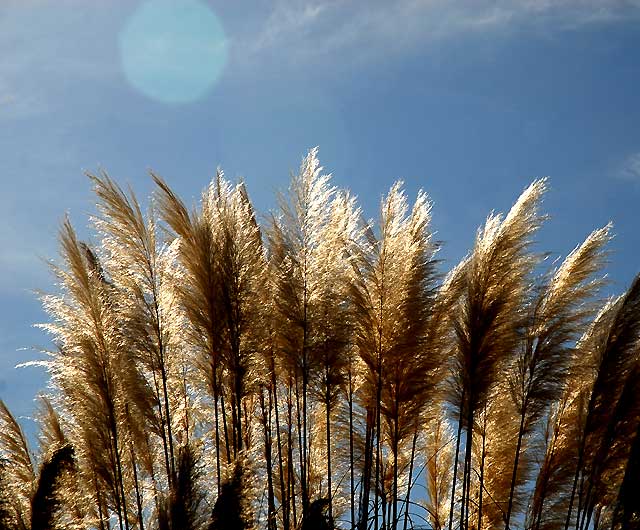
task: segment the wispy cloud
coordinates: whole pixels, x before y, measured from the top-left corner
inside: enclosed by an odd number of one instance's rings
[[[255,40],[248,45],[255,51],[271,47],[277,45],[281,40],[286,40],[293,34],[304,34],[317,23],[323,13],[330,7],[328,3],[307,3],[301,2],[300,4],[282,3],[276,3],[267,20],[262,30],[256,34]]]
[[[373,58],[452,37],[490,31],[510,31],[528,27],[547,32],[570,30],[593,24],[614,22],[631,18],[640,18],[640,0],[597,0],[403,0],[396,2],[381,0],[369,0],[365,2],[347,2],[336,0],[280,0],[274,4],[260,28],[235,40],[242,55],[252,58],[273,54],[283,60],[296,62],[315,59],[341,52],[356,52],[361,57]]]
[[[448,39],[498,32],[514,32],[526,28],[536,29],[545,34],[597,24],[614,22],[634,17],[640,19],[640,0],[396,0],[276,0],[259,4],[248,12],[232,3],[215,7],[232,44],[230,67],[251,73],[257,69],[320,63],[337,69],[364,62],[369,63],[412,50],[424,51]],[[72,78],[75,83],[120,81],[121,67],[117,51],[117,36],[135,4],[121,0],[85,3],[79,0],[0,0],[0,49],[9,50],[0,66],[0,111],[4,118],[28,117],[47,110],[56,87]]]
[[[17,119],[26,118],[52,110],[51,102],[62,84],[73,82],[77,84],[87,81],[102,81],[119,75],[119,64],[113,60],[113,35],[118,23],[126,14],[125,7],[119,3],[97,2],[90,7],[82,6],[78,0],[63,0],[57,3],[44,0],[28,0],[21,2],[9,0],[0,8],[0,49],[7,51],[0,66],[0,118],[5,119]]]
[[[626,180],[636,182],[640,182],[640,152],[636,152],[628,156],[621,165],[619,169],[616,174],[617,177]]]

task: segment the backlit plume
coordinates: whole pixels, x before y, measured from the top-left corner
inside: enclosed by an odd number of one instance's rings
[[[399,181],[381,199],[376,220],[365,220],[354,195],[333,185],[312,148],[269,216],[257,214],[244,183],[232,183],[219,169],[194,206],[185,204],[162,177],[152,173],[155,190],[145,205],[104,172],[89,176],[96,198],[96,213],[91,219],[91,244],[82,241],[66,217],[59,230],[60,258],[51,265],[56,287],[40,297],[49,320],[41,325],[52,341],[44,365],[51,379],[45,395],[39,396],[36,437],[25,436],[19,421],[0,400],[0,530],[254,530],[348,530],[633,529],[640,529],[640,277],[619,297],[605,299],[602,291],[611,225],[595,230],[564,259],[550,259],[537,249],[547,180],[534,180],[506,214],[490,213],[465,257],[447,272],[432,225],[433,204],[423,190],[411,199]]]

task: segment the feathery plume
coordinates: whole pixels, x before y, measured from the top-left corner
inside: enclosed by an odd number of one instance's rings
[[[298,174],[292,176],[288,197],[280,196],[280,218],[273,218],[268,232],[269,250],[274,278],[274,300],[279,322],[277,329],[281,360],[294,391],[299,423],[298,434],[300,481],[303,520],[309,508],[311,436],[310,412],[311,400],[309,384],[313,377],[318,373],[322,358],[313,347],[326,322],[326,281],[332,270],[328,267],[325,242],[328,234],[331,211],[331,202],[335,194],[335,189],[329,185],[330,175],[322,175],[322,167],[317,159],[317,148],[311,150],[303,160]]]
[[[432,423],[432,428],[426,432],[426,482],[427,488],[426,509],[431,527],[435,530],[443,530],[447,524],[449,513],[449,487],[452,475],[453,457],[453,444],[455,437],[443,417],[439,415]]]
[[[32,495],[35,480],[34,465],[26,438],[19,424],[4,402],[0,399],[0,460],[0,491],[0,496],[5,498],[3,503],[6,507],[4,509],[7,519],[13,520],[18,527],[30,518],[30,500]]]
[[[610,224],[603,228],[592,232],[583,243],[570,254],[532,301],[530,314],[525,332],[524,345],[514,366],[514,373],[509,378],[510,391],[516,410],[520,417],[505,525],[508,529],[511,518],[518,475],[527,478],[520,465],[522,445],[537,422],[545,413],[550,405],[560,398],[564,385],[564,375],[572,358],[572,345],[596,307],[589,301],[603,282],[601,278],[594,278],[603,265],[605,255],[602,249],[610,239]]]
[[[40,454],[48,454],[52,449],[62,447],[67,443],[67,439],[63,431],[58,414],[53,407],[49,398],[43,395],[39,396],[38,422],[40,427],[38,437]]]
[[[50,457],[43,462],[40,468],[36,489],[31,500],[31,530],[52,530],[56,528],[65,528],[58,522],[59,513],[62,509],[64,492],[59,491],[64,484],[64,475],[75,471],[74,451],[72,446],[67,444],[54,450]]]
[[[233,465],[233,469],[229,477],[223,482],[221,490],[212,512],[212,518],[208,530],[249,530],[253,529],[252,514],[249,506],[246,462],[239,458]]]
[[[600,335],[601,340],[593,344],[591,354],[593,381],[585,418],[584,434],[581,438],[579,457],[579,464],[576,470],[572,495],[567,516],[568,524],[572,510],[572,500],[578,492],[578,506],[577,513],[579,526],[588,525],[596,505],[606,500],[594,498],[594,491],[604,470],[604,460],[611,449],[615,452],[617,442],[622,443],[624,453],[628,455],[630,444],[629,436],[633,436],[638,407],[635,389],[637,384],[636,368],[640,360],[638,345],[640,338],[640,275],[638,275],[627,292],[614,307],[610,327]],[[587,485],[577,490],[577,481],[581,474]],[[625,423],[632,420],[631,432],[623,435]],[[622,441],[616,438],[622,435]]]
[[[193,448],[188,445],[180,448],[177,457],[176,475],[171,483],[171,490],[168,498],[161,500],[158,512],[158,530],[198,530],[204,528],[205,518],[202,512],[205,496],[200,488],[200,473],[196,456]]]
[[[545,180],[537,180],[525,190],[503,220],[500,216],[490,215],[483,229],[479,231],[466,271],[465,288],[458,307],[458,314],[454,321],[457,347],[454,375],[454,389],[452,403],[459,415],[459,424],[467,431],[463,479],[463,495],[460,512],[462,529],[468,528],[473,436],[476,415],[487,405],[488,399],[499,372],[516,352],[523,323],[523,307],[528,295],[529,277],[536,262],[529,249],[532,236],[540,225],[543,219],[538,212],[539,203],[546,188]]]

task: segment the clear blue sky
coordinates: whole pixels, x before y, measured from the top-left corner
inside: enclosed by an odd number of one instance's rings
[[[84,236],[93,207],[89,184],[83,172],[104,169],[145,199],[152,190],[147,170],[157,170],[189,202],[195,201],[219,164],[231,179],[243,177],[258,208],[264,212],[275,207],[274,191],[285,189],[290,175],[309,148],[319,144],[321,162],[337,183],[357,193],[368,217],[375,216],[379,197],[400,177],[411,196],[424,187],[434,201],[434,227],[445,244],[442,255],[448,268],[471,247],[476,229],[492,209],[505,210],[534,177],[550,176],[551,190],[544,205],[551,218],[539,235],[540,248],[564,256],[592,230],[613,220],[616,237],[611,245],[610,292],[620,292],[640,268],[640,4],[637,0],[498,0],[234,1],[144,2],[107,0],[0,0],[0,395],[19,416],[31,415],[34,394],[47,383],[43,372],[36,368],[13,369],[16,364],[39,356],[30,346],[48,346],[47,337],[31,325],[44,319],[33,289],[54,290],[44,259],[57,256],[56,231],[66,211]]]

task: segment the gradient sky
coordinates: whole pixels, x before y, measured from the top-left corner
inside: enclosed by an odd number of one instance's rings
[[[230,179],[244,178],[257,208],[264,213],[275,207],[274,191],[283,190],[309,148],[320,145],[319,158],[336,185],[350,188],[359,197],[367,218],[375,216],[381,195],[399,178],[412,198],[423,187],[434,201],[434,228],[445,243],[442,254],[447,269],[472,246],[475,231],[491,210],[505,211],[533,178],[549,175],[551,188],[543,206],[551,217],[538,237],[539,247],[554,258],[565,255],[593,229],[613,221],[615,235],[608,271],[611,293],[621,292],[640,269],[640,2],[636,0],[517,0],[215,1],[0,0],[0,396],[19,417],[32,414],[34,395],[47,384],[41,368],[14,368],[16,364],[40,357],[34,347],[49,347],[48,337],[31,325],[44,320],[34,290],[55,290],[45,261],[57,255],[56,232],[66,211],[84,238],[89,215],[94,209],[86,172],[103,168],[145,200],[152,190],[148,169],[158,172],[191,204],[220,165]]]

